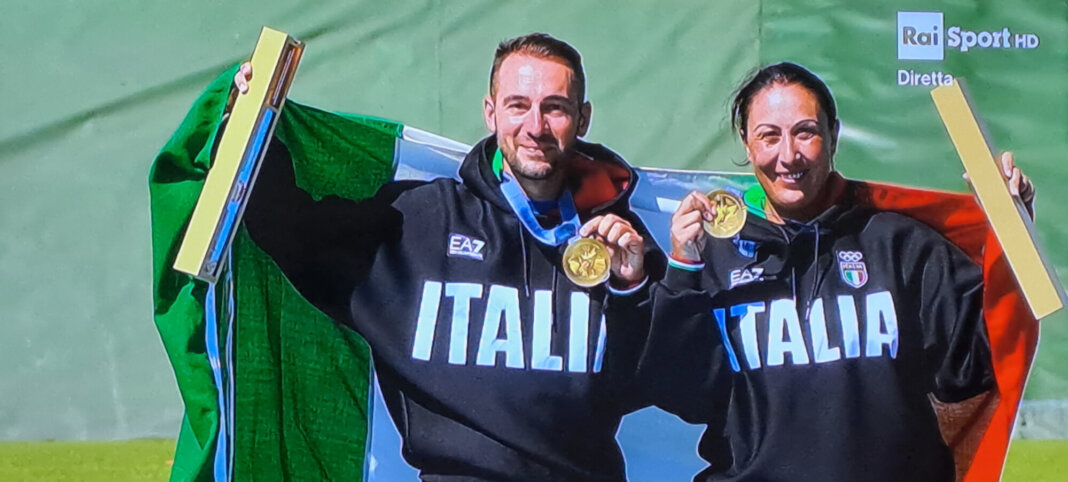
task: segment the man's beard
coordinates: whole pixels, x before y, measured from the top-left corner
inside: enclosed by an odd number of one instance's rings
[[[505,161],[508,165],[513,175],[519,177],[531,180],[544,180],[549,179],[558,174],[560,170],[565,169],[567,154],[555,150],[552,156],[546,156],[544,161],[525,161],[519,157],[518,152],[506,157]],[[509,157],[516,161],[508,161]]]
[[[511,171],[515,176],[531,180],[544,180],[552,177],[556,172],[558,167],[554,165],[524,166],[521,161],[518,165],[511,165]]]

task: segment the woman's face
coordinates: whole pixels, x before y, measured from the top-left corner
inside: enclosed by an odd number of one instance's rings
[[[830,201],[823,191],[831,172],[836,136],[815,94],[799,84],[774,84],[756,93],[749,106],[745,140],[747,156],[754,166],[756,176],[766,193],[769,201],[768,216],[774,221],[786,218],[805,222],[825,210]]]

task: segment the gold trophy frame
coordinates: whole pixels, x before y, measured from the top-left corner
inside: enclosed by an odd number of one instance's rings
[[[231,114],[222,134],[211,167],[192,215],[174,264],[176,270],[213,283],[218,279],[257,174],[283,107],[291,84],[303,52],[304,44],[282,32],[264,26],[250,61],[255,74],[249,82],[249,90],[246,94],[237,96]]]
[[[1035,227],[1022,202],[1011,195],[979,121],[959,79],[955,79],[953,83],[933,89],[931,95],[968,175],[972,186],[1009,263],[1015,277],[1034,316],[1040,319],[1063,308],[1066,302],[1064,290],[1051,263],[1040,248]]]

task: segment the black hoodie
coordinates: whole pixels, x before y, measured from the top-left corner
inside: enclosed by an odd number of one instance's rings
[[[672,263],[664,281],[653,288],[653,322],[639,372],[656,404],[692,423],[708,424],[698,451],[711,465],[693,480],[946,481],[954,480],[954,459],[941,437],[929,394],[945,402],[961,401],[991,389],[994,382],[982,312],[981,270],[959,249],[926,225],[901,215],[864,208],[854,183],[841,201],[808,223],[774,224],[753,214],[735,239],[710,239],[703,251],[704,267]]]
[[[477,144],[460,166],[461,183],[451,179],[388,183],[374,198],[358,203],[331,196],[316,202],[297,186],[284,144],[273,143],[244,216],[250,235],[275,261],[302,295],[337,321],[358,331],[370,345],[377,375],[389,412],[403,439],[402,456],[429,481],[624,481],[624,461],[614,437],[622,416],[643,404],[629,389],[635,356],[603,357],[605,351],[641,346],[645,327],[617,324],[604,318],[606,287],[576,288],[559,270],[562,247],[543,246],[527,233],[509,207],[488,159],[497,149],[492,136]],[[573,161],[569,179],[582,222],[597,214],[614,213],[628,219],[646,239],[652,239],[628,205],[637,175],[619,156],[599,145],[580,143],[576,150],[592,158]],[[646,266],[651,273],[664,272],[662,258],[650,240]]]

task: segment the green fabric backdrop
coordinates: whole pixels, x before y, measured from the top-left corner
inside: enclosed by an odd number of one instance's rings
[[[469,143],[483,135],[480,107],[494,45],[501,39],[534,30],[548,31],[575,44],[585,56],[594,117],[589,139],[608,144],[638,165],[735,171],[743,151],[726,126],[728,96],[745,73],[762,63],[786,59],[800,61],[825,77],[838,97],[845,128],[837,166],[849,176],[962,191],[961,168],[923,87],[897,85],[897,69],[965,75],[997,147],[1016,151],[1019,164],[1037,181],[1039,230],[1063,280],[1068,278],[1068,213],[1064,161],[1068,140],[1068,3],[1059,0],[999,2],[845,1],[658,1],[571,2],[425,1],[214,2],[10,0],[0,18],[0,172],[0,354],[0,439],[111,439],[176,435],[182,410],[172,371],[153,325],[148,196],[145,180],[150,162],[203,88],[219,73],[248,55],[261,25],[271,25],[305,40],[309,45],[291,96],[307,104],[385,117]],[[946,49],[944,62],[896,59],[897,10],[937,10],[945,12],[945,27],[1035,34],[1042,40],[1037,49]],[[1044,322],[1042,344],[1027,395],[1043,410],[1064,414],[1068,391],[1068,314],[1060,313]]]

